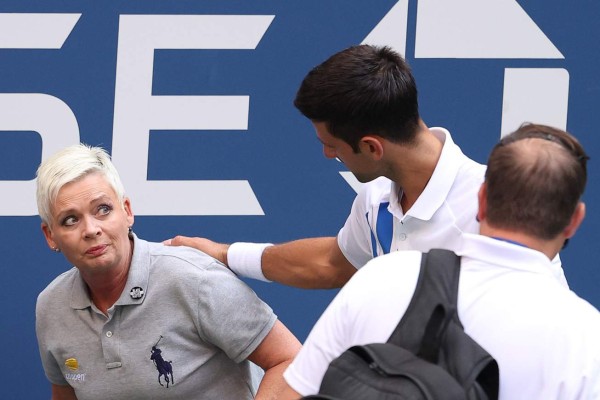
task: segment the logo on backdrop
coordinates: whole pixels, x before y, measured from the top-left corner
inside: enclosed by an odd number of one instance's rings
[[[152,96],[153,57],[155,49],[255,49],[271,25],[275,15],[121,15],[119,19],[112,151],[112,156],[131,197],[145,200],[137,203],[136,215],[265,215],[248,180],[147,180],[150,130],[248,130],[250,96]],[[414,58],[503,59],[564,59],[561,53],[515,0],[484,2],[478,0],[419,0],[417,7]],[[569,83],[569,73],[563,68],[505,68],[501,134],[513,130],[523,121],[530,119],[566,129]],[[0,131],[36,131],[42,139],[42,159],[66,146],[80,141],[79,125],[71,106],[55,96],[39,93],[0,93]],[[0,13],[0,49],[59,50],[71,36],[82,15],[75,13]],[[401,0],[396,3],[365,39],[364,43],[390,45],[405,55],[409,0]],[[0,196],[0,216],[36,216],[35,180],[0,181],[0,191],[8,195]],[[359,185],[350,172],[340,173],[355,190]]]
[[[417,9],[414,58],[434,59],[565,59],[561,53],[515,0],[500,0],[492,2],[482,2],[478,0],[419,0]],[[502,124],[499,134],[504,135],[516,129],[524,121],[535,121],[566,129],[568,106],[569,72],[561,68],[504,68],[504,78]],[[362,43],[392,46],[402,54],[406,53],[409,1],[399,1],[384,17]],[[344,179],[357,191],[361,185],[350,172],[340,172]]]

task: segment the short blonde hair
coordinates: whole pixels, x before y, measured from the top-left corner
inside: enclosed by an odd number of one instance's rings
[[[106,150],[100,147],[93,147],[82,143],[70,146],[56,153],[41,163],[37,171],[37,184],[36,197],[39,215],[44,223],[50,225],[52,215],[50,210],[56,199],[61,188],[66,184],[77,181],[92,173],[101,173],[115,192],[122,205],[124,204],[125,192],[121,179]]]

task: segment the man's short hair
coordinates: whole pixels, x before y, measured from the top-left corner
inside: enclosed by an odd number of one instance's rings
[[[303,81],[297,93],[294,103],[304,116],[312,121],[325,123],[330,134],[345,141],[357,152],[360,139],[366,135],[375,134],[397,143],[409,143],[413,141],[419,125],[419,116],[416,84],[409,66],[401,56],[390,48],[367,45],[360,45],[351,47],[335,54],[309,72]]]
[[[567,227],[584,191],[587,179],[586,163],[589,158],[576,138],[564,131],[544,125],[524,124],[517,130],[504,138],[494,147],[489,158],[486,174],[487,194],[487,221],[491,226],[526,233],[547,240],[553,239]]]

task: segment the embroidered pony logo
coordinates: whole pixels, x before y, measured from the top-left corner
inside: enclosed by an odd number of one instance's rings
[[[156,344],[152,346],[150,359],[152,360],[158,372],[158,381],[161,386],[164,386],[161,381],[161,376],[163,376],[166,384],[167,389],[169,387],[169,383],[174,384],[174,381],[172,368],[171,361],[165,361],[161,354],[162,352],[157,346],[162,338],[162,334]],[[168,378],[170,374],[170,379]]]

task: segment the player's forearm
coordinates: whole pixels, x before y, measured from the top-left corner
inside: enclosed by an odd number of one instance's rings
[[[334,288],[343,286],[356,270],[345,258],[340,251],[335,237],[323,237],[319,238],[302,239],[266,248],[262,255],[262,271],[267,279],[291,286],[306,288]]]

